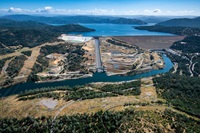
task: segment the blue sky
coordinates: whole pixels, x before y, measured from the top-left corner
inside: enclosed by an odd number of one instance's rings
[[[200,0],[0,0],[0,13],[3,14],[14,14],[18,13],[23,14],[75,14],[102,15],[191,15],[200,16]]]

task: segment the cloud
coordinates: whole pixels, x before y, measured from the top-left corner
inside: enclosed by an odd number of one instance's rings
[[[19,8],[10,7],[7,12],[10,13],[22,13],[23,11],[23,9]]]
[[[144,9],[144,14],[152,14],[161,13],[161,10],[160,9],[156,9],[150,10],[146,9],[145,11]]]
[[[49,6],[44,7],[43,9],[39,9],[33,10],[33,12],[40,13],[49,13],[47,14],[51,13],[55,12],[54,11],[53,7]]]
[[[170,15],[191,15],[196,12],[192,10],[183,10],[173,11],[169,10],[165,12],[167,13],[165,14]]]
[[[8,9],[0,9],[0,14],[37,14],[52,14],[69,15],[190,15],[195,14],[195,11],[191,10],[186,10],[174,11],[170,10],[162,11],[160,9],[156,9],[136,10],[119,10],[121,11],[110,9],[97,9],[99,8],[85,10],[79,9],[56,9],[50,6],[45,6],[45,7],[37,9],[32,10],[17,8],[11,7]]]
[[[53,7],[49,6],[44,7],[45,10],[53,10]]]
[[[177,11],[174,13],[181,14],[190,14],[195,12],[192,10],[180,10],[182,11]]]
[[[154,8],[153,13],[160,13],[162,11],[159,9],[155,9]]]

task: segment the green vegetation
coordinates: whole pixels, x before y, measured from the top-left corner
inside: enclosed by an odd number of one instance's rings
[[[63,60],[64,66],[64,70],[60,73],[63,73],[69,71],[79,71],[83,74],[84,72],[84,74],[88,73],[88,71],[83,64],[84,60],[86,60],[88,59],[83,57],[83,56],[85,52],[82,48],[82,45],[74,45],[70,43],[66,43],[64,44],[60,44],[53,46],[43,46],[40,51],[40,54],[37,59],[32,70],[32,72],[29,76],[28,81],[36,81],[40,80],[38,76],[36,74],[45,70],[49,65],[49,60],[46,56],[53,53],[64,54],[65,54],[66,58],[67,59]]]
[[[180,73],[184,75],[190,76],[189,67],[189,63],[190,63],[186,56],[182,55],[184,56],[179,56],[172,54],[167,53],[167,55],[171,60],[173,62],[179,63],[178,64],[177,72],[175,73],[180,74]]]
[[[20,98],[21,97],[33,95],[41,93],[52,92],[58,90],[56,91],[60,90],[64,91],[73,89],[76,90],[78,89],[76,88],[80,88],[76,86],[76,87],[71,88],[68,86],[58,86],[56,87],[49,87],[45,88],[37,89],[26,91],[25,92],[18,95],[17,97]]]
[[[13,57],[8,57],[10,58],[5,58],[1,60],[0,61],[0,72],[1,72],[3,67],[4,67],[6,61],[12,58]]]
[[[63,98],[67,101],[70,100],[74,100],[83,99],[81,100],[88,99],[92,99],[96,98],[109,97],[118,96],[115,94],[109,93],[97,91],[95,91],[87,89],[79,89],[81,90],[67,92],[66,96]]]
[[[123,41],[121,41],[113,38],[111,39],[107,39],[107,43],[108,42],[114,45],[121,46],[129,48],[135,48],[135,46],[132,46]]]
[[[171,47],[173,49],[180,50],[185,53],[199,53],[200,51],[200,42],[199,44],[200,40],[200,37],[198,36],[188,36],[186,37],[182,40],[174,43]]]
[[[32,52],[33,51],[25,51],[21,52],[21,53],[27,56],[31,56]]]
[[[13,49],[6,47],[4,47],[1,43],[0,41],[0,55],[4,55],[9,53],[13,53],[15,51]]]
[[[12,77],[12,78],[18,75],[19,73],[19,72],[23,66],[24,64],[24,62],[27,58],[23,55],[19,56],[18,56],[13,59],[9,64],[7,69],[6,69],[8,76]]]
[[[62,98],[67,101],[70,100],[86,99],[90,99],[106,97],[111,97],[121,95],[138,95],[141,93],[140,90],[141,81],[135,81],[126,83],[118,84],[111,84],[100,86],[89,85],[89,87],[93,87],[92,88],[88,88],[88,86],[78,86],[73,87],[65,86],[61,86],[48,88],[44,88],[32,90],[27,91],[18,95],[18,100],[29,100],[37,98],[48,97],[46,98],[60,99]],[[61,92],[54,92],[56,91],[63,91]],[[95,90],[92,89],[95,88]]]
[[[54,120],[52,124],[52,117],[45,117],[35,118],[27,117],[20,120],[13,118],[6,118],[0,119],[0,132],[4,133],[5,132],[30,132],[34,133],[43,132],[48,132],[53,131],[54,133],[67,132],[80,132],[84,133],[95,132],[100,133],[107,132],[111,133],[118,132],[128,132],[133,131],[138,133],[142,133],[146,131],[157,132],[200,132],[199,122],[180,114],[178,114],[170,110],[165,110],[164,112],[144,111],[135,111],[132,109],[127,109],[122,112],[100,111],[96,113],[92,114],[78,114],[71,116],[61,116]]]
[[[139,80],[140,81],[126,82],[128,83],[116,84],[111,84],[105,85],[101,87],[98,87],[98,89],[105,92],[109,92],[120,95],[139,95],[141,93],[140,89],[141,81]]]
[[[177,109],[192,115],[196,116],[200,118],[200,96],[199,98],[200,92],[200,78],[196,77],[190,77],[182,75],[182,76],[175,74],[167,74],[165,75],[160,76],[162,77],[157,77],[153,79],[155,85],[157,89],[158,94],[159,94],[165,99],[166,99],[169,105],[171,104],[172,105]]]
[[[190,36],[195,35],[200,35],[200,28],[196,28],[180,27],[169,27],[158,25],[154,25],[156,26],[142,26],[134,27],[135,29],[142,30],[154,31],[159,32],[163,32],[179,35],[186,35]]]
[[[100,16],[81,16],[83,15],[75,16],[56,16],[52,17],[42,16],[38,16],[20,15],[7,15],[9,16],[5,16],[2,18],[9,19],[20,21],[25,21],[30,20],[38,22],[46,23],[51,24],[67,24],[74,23],[72,24],[79,23],[106,23],[123,24],[146,24],[146,23],[138,19],[133,19],[118,17],[114,17],[108,16],[110,17],[104,16],[106,17]]]
[[[185,18],[181,18],[173,19],[158,23],[157,25],[160,25],[170,27],[172,26],[173,28],[175,26],[188,27],[200,28],[200,17],[196,17],[198,18],[191,19]]]
[[[32,47],[37,46],[46,42],[50,42],[56,40],[59,35],[63,33],[74,32],[85,32],[94,31],[91,29],[87,28],[80,25],[74,24],[65,25],[61,26],[53,26],[35,22],[31,21],[18,21],[1,19],[0,26],[0,45],[1,43],[7,46],[16,46],[21,45],[24,47]],[[4,53],[8,53],[9,51],[5,48],[0,51],[4,50]]]

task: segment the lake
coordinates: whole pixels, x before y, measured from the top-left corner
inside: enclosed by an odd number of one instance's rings
[[[80,23],[80,25],[90,28],[95,29],[95,31],[91,32],[73,32],[70,34],[82,34],[84,36],[147,36],[151,35],[162,36],[174,36],[173,34],[158,32],[152,32],[145,30],[138,30],[132,27],[135,26],[140,26],[138,25],[119,24],[106,24],[108,23],[100,24],[86,24]],[[155,24],[147,24],[149,25],[144,25],[146,26],[153,25]],[[55,23],[54,25],[56,25]]]
[[[18,94],[27,90],[32,90],[37,88],[48,87],[62,86],[66,85],[68,86],[83,85],[95,82],[113,82],[128,81],[137,79],[151,76],[159,74],[168,72],[173,66],[173,64],[169,58],[165,55],[161,56],[163,57],[165,63],[165,67],[163,69],[157,70],[152,70],[149,72],[148,72],[142,74],[138,74],[131,76],[117,76],[119,75],[112,76],[108,76],[104,73],[95,73],[92,77],[77,79],[73,79],[61,81],[53,82],[39,83],[29,82],[18,84],[6,89],[1,89],[0,92],[0,97],[5,96],[13,95],[14,94]]]

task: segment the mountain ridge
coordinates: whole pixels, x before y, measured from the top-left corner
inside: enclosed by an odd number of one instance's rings
[[[200,28],[200,17],[197,17],[192,19],[188,18],[180,18],[172,19],[162,22],[161,22],[155,25],[158,25],[170,27],[178,26],[181,27],[189,27],[196,28]]]
[[[122,24],[136,24],[140,25],[147,24],[147,23],[141,20],[132,18],[115,17],[107,16],[73,16],[56,16],[50,17],[44,16],[40,16],[22,15],[8,15],[6,16],[0,17],[1,18],[14,20],[19,21],[28,21],[28,20],[45,23],[48,24],[63,24],[86,23],[105,23]]]

